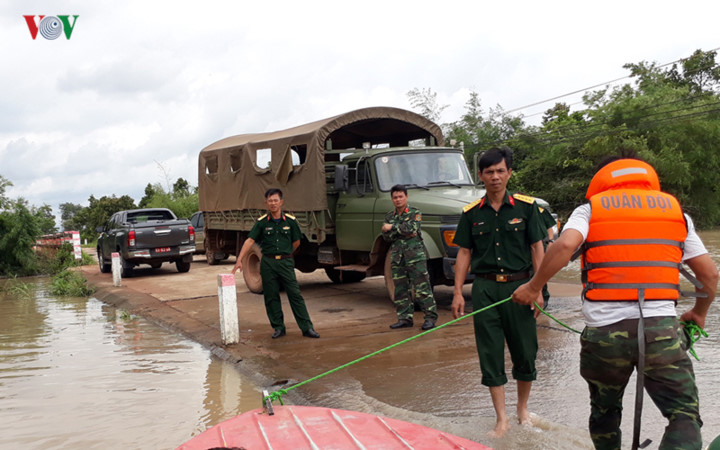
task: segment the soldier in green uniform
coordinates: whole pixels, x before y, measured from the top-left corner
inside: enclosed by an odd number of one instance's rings
[[[539,207],[540,216],[542,221],[547,229],[547,237],[543,241],[544,246],[544,250],[547,251],[547,246],[553,242],[554,242],[555,236],[554,228],[557,224],[554,218],[548,209]],[[544,284],[542,292],[543,300],[543,304],[542,308],[545,309],[548,307],[549,303],[550,295],[547,284]]]
[[[463,316],[465,304],[462,289],[469,268],[475,276],[472,288],[472,306],[477,310],[509,297],[516,288],[529,280],[534,269],[539,266],[543,256],[543,239],[546,234],[537,205],[532,197],[508,193],[506,187],[512,172],[512,151],[507,148],[494,148],[484,153],[479,162],[480,176],[485,185],[487,195],[464,207],[453,242],[460,247],[456,261],[454,291],[452,309],[454,317]],[[517,383],[518,398],[517,407],[518,421],[522,424],[533,424],[527,406],[532,383],[536,378],[535,360],[538,348],[535,319],[539,311],[527,306],[506,302],[474,316],[474,328],[482,375],[481,383],[489,388],[496,415],[496,427],[488,434],[492,437],[502,437],[511,427],[506,413],[504,384],[508,381],[505,371],[504,349],[506,341],[512,360],[512,375]],[[542,302],[542,296],[538,295],[537,301]]]
[[[260,269],[266,310],[269,321],[274,330],[273,339],[285,336],[286,331],[280,296],[280,286],[284,287],[295,319],[304,337],[319,338],[319,334],[314,329],[296,279],[292,254],[299,245],[302,234],[295,218],[291,215],[282,212],[283,199],[281,189],[268,189],[265,194],[266,204],[270,213],[261,216],[251,230],[242,247],[236,263],[232,270],[233,275],[238,270],[242,271],[242,260],[256,242],[260,244],[263,256]]]
[[[438,315],[427,268],[427,258],[420,230],[422,218],[421,212],[417,209],[407,205],[408,198],[407,189],[401,185],[396,185],[391,188],[391,195],[395,209],[387,213],[382,228],[383,238],[392,244],[390,248],[392,275],[395,286],[394,302],[396,306],[398,321],[389,327],[393,329],[413,326],[413,318],[414,306],[411,296],[411,290],[415,295],[415,299],[425,314],[425,320],[421,328],[427,330],[435,327]]]

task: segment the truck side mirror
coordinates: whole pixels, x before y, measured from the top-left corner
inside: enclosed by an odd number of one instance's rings
[[[348,187],[348,175],[349,169],[347,165],[335,165],[335,173],[334,186],[335,190],[340,191],[347,191]]]
[[[98,227],[97,226],[96,231],[100,233],[104,232],[104,227],[100,226],[101,227]]]

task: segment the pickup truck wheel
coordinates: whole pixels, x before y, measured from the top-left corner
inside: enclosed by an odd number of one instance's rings
[[[391,253],[388,251],[386,255],[384,266],[384,271],[385,283],[386,287],[390,300],[394,302],[395,284],[392,276],[391,259]]]
[[[262,279],[260,273],[260,266],[262,255],[260,248],[257,244],[254,244],[244,258],[242,262],[243,276],[246,285],[249,290],[254,293],[263,293],[262,284]]]
[[[120,257],[121,269],[121,277],[124,278],[128,278],[132,277],[133,273],[133,265],[126,262],[122,256]]]
[[[325,271],[328,277],[332,282],[336,284],[351,283],[362,281],[366,277],[365,273],[354,271],[342,271],[331,268],[326,267]]]
[[[176,267],[178,272],[183,273],[187,272],[190,270],[191,264],[190,262],[186,262],[181,260],[177,260],[175,261]]]
[[[107,264],[104,259],[104,254],[103,256],[102,251],[99,247],[97,250],[97,257],[101,273],[107,273],[111,272],[111,264]]]

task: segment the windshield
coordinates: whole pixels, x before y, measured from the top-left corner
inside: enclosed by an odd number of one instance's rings
[[[438,153],[423,152],[417,153],[405,153],[382,156],[376,159],[375,164],[379,187],[383,191],[389,191],[395,184],[401,184],[409,187],[452,186],[474,185],[464,159],[461,153],[437,152]]]

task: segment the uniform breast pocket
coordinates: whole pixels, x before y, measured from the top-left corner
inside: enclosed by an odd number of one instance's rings
[[[515,219],[508,221],[505,225],[505,232],[516,232],[524,234],[526,227],[526,222],[521,219]]]
[[[475,247],[479,252],[483,253],[490,247],[492,240],[491,228],[490,224],[482,223],[477,224],[473,224],[472,229],[472,237]]]

